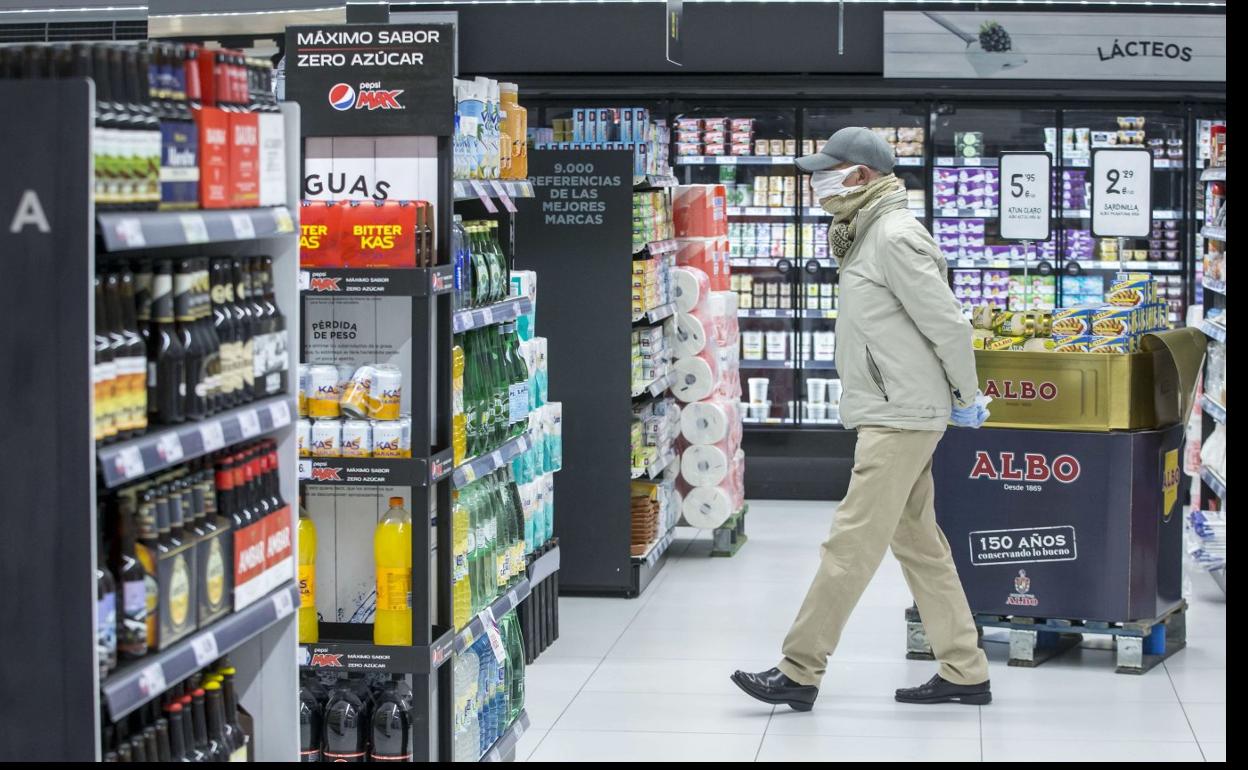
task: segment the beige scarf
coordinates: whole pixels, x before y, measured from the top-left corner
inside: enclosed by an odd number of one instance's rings
[[[833,222],[829,230],[829,240],[835,257],[839,260],[848,252],[856,235],[857,214],[863,209],[877,202],[888,194],[904,188],[903,183],[892,173],[873,180],[859,189],[846,195],[829,198],[821,202],[822,208],[833,216]]]

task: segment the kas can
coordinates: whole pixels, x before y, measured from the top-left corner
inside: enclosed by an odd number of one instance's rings
[[[308,417],[308,405],[310,389],[310,366],[302,363],[298,365],[298,417]]]
[[[342,392],[340,402],[342,411],[345,415],[356,418],[366,418],[370,410],[370,395],[377,370],[372,366],[366,365],[358,368],[349,379]]]
[[[312,440],[311,436],[312,432],[312,422],[304,417],[297,420],[297,445],[299,457],[311,457]]]
[[[333,458],[341,457],[341,424],[337,419],[329,418],[315,420],[311,428],[312,452],[312,457]]]
[[[341,457],[371,457],[373,453],[373,440],[371,423],[367,420],[361,419],[348,419],[342,423],[341,434]]]
[[[309,384],[307,409],[309,418],[337,418],[340,413],[340,398],[339,377],[337,369],[334,365],[314,365],[309,368]]]
[[[402,391],[402,373],[397,367],[389,366],[381,366],[376,368],[372,381],[370,404],[370,415],[373,419],[390,421],[399,419]]]
[[[372,433],[372,445],[373,457],[400,458],[404,456],[402,445],[402,437],[403,431],[399,421],[373,421],[371,425]]]

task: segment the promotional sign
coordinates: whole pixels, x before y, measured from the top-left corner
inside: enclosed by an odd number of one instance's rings
[[[1182,425],[1159,430],[1104,433],[1002,429],[949,429],[934,457],[937,519],[946,536],[973,613],[1123,622],[1155,617],[1181,600],[1182,516],[1176,516],[1178,477],[1174,462],[1182,437]]]
[[[1050,236],[1051,226],[1052,176],[1052,157],[1046,152],[1003,152],[1000,156],[1000,198],[999,215],[1000,237],[1006,240],[1029,241],[1046,241]]]
[[[1150,235],[1152,224],[1152,154],[1143,148],[1093,149],[1090,180],[1091,190],[1092,232],[1095,237],[1125,237],[1146,238]]]
[[[449,135],[453,132],[454,109],[451,85],[454,43],[451,24],[354,24],[342,25],[288,27],[286,34],[286,98],[301,104],[303,136]]]
[[[680,64],[683,57],[683,51],[681,25],[683,18],[683,0],[666,0],[666,57],[669,62]]]
[[[434,137],[403,136],[383,137],[319,137],[306,139],[304,146],[303,199],[333,201],[348,200],[415,200],[436,201],[438,196],[437,141]]]
[[[929,12],[900,11],[884,13],[884,75],[895,78],[972,78],[1226,82],[1226,15],[1161,14]]]

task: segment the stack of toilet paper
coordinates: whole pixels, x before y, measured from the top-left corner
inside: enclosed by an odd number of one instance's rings
[[[681,414],[681,434],[677,444],[680,455],[680,475],[677,488],[682,497],[681,512],[687,525],[709,529],[719,527],[744,505],[744,456],[741,451],[742,421],[739,406],[741,394],[736,293],[729,291],[715,291],[706,271],[690,265],[680,265],[673,272],[672,290],[677,308],[672,348],[675,357],[671,391],[684,405]]]

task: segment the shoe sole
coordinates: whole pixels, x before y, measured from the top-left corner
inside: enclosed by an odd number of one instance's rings
[[[928,698],[904,698],[900,696],[895,696],[896,702],[922,705],[931,705],[947,703],[958,703],[966,705],[987,705],[991,703],[992,697],[991,692],[966,695],[937,696]]]
[[[731,681],[739,687],[743,692],[759,701],[772,705],[786,705],[798,712],[808,712],[812,710],[814,704],[810,702],[772,698],[764,696],[750,689],[741,682],[734,676],[730,676]]]

